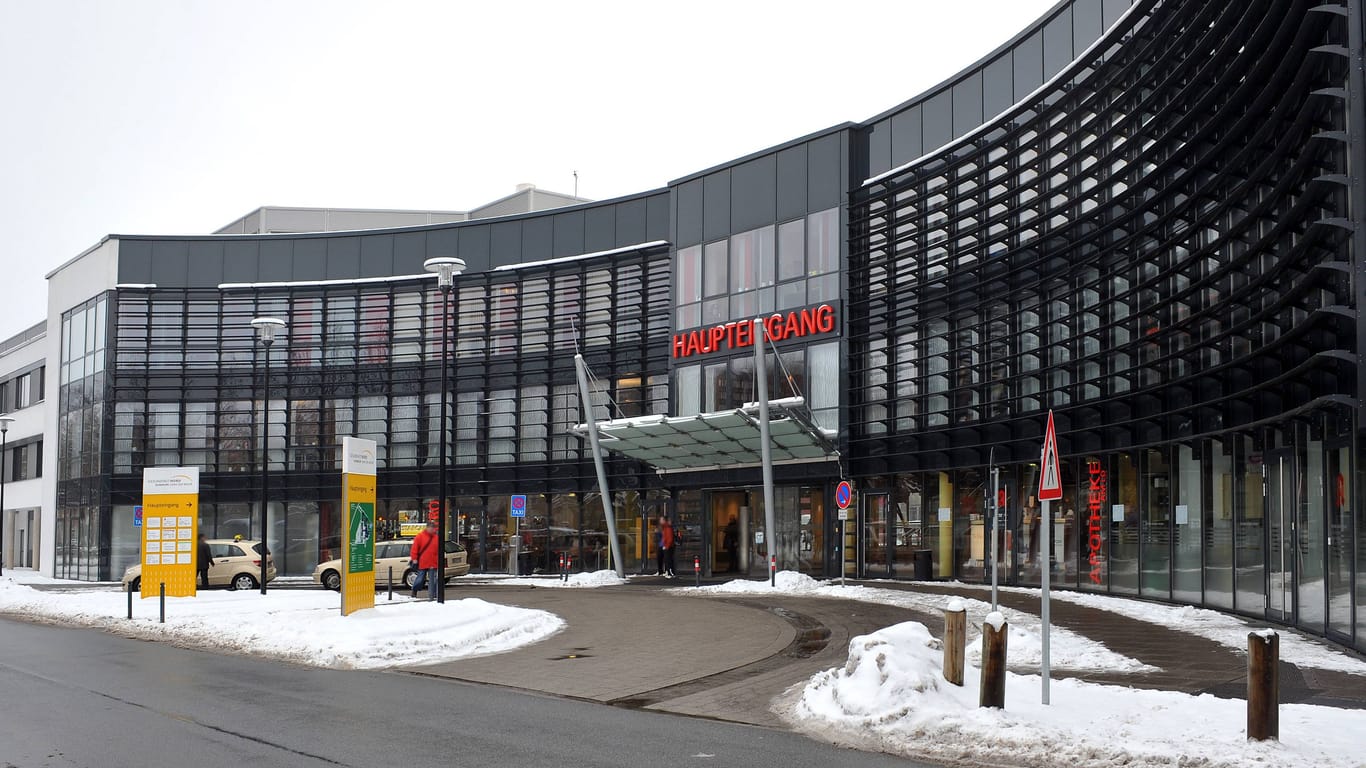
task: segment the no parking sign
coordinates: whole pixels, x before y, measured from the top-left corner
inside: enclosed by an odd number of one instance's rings
[[[511,517],[524,518],[526,511],[526,495],[511,495]]]
[[[835,496],[836,505],[838,509],[838,519],[843,521],[848,519],[847,512],[852,500],[852,484],[848,481],[841,481],[836,489]]]

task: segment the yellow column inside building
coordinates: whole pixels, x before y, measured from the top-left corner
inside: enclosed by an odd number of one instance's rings
[[[949,578],[953,576],[953,554],[954,548],[953,533],[954,529],[953,518],[954,488],[949,473],[939,472],[939,510],[949,510],[947,515],[940,514],[938,522],[939,530],[938,542],[939,546],[938,561],[936,576],[940,578]]]

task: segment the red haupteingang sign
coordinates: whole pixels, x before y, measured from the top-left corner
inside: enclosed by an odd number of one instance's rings
[[[753,320],[740,320],[697,329],[676,332],[672,338],[672,358],[677,359],[728,352],[752,347],[754,342]],[[765,341],[782,342],[834,333],[838,326],[838,314],[833,304],[825,303],[802,309],[775,313],[763,318]]]

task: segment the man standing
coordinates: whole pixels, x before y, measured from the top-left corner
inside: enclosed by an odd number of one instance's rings
[[[441,553],[441,547],[436,522],[430,520],[423,531],[419,532],[414,539],[410,553],[410,568],[416,572],[410,596],[416,598],[418,590],[426,583],[428,587],[430,601],[436,599],[438,590],[438,571]]]
[[[666,514],[659,517],[659,535],[657,563],[657,575],[663,575],[667,578],[674,578],[674,547],[676,542],[674,529]]]
[[[727,552],[728,560],[727,573],[739,572],[738,548],[739,544],[739,528],[736,516],[733,513],[724,529],[723,538],[723,548]]]
[[[209,569],[213,564],[210,547],[207,543],[203,534],[201,532],[198,537],[196,559],[196,566],[198,578],[201,588],[207,589],[209,585]]]

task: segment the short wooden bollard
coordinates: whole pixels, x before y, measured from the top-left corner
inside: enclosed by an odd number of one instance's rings
[[[966,629],[966,609],[960,600],[951,600],[944,611],[943,656],[943,675],[946,681],[955,685],[962,686],[964,681]]]
[[[1248,639],[1247,718],[1247,740],[1279,740],[1279,714],[1278,710],[1279,688],[1278,660],[1279,656],[1279,635],[1270,629],[1249,633]]]
[[[992,612],[985,618],[982,630],[983,642],[979,707],[1004,708],[1005,692],[1008,625],[1000,612]]]

